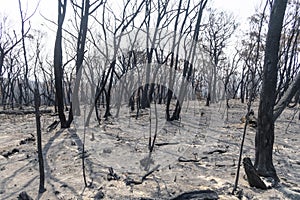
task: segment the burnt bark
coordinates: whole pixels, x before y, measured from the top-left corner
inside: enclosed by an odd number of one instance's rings
[[[64,100],[63,79],[63,75],[62,54],[62,28],[65,17],[66,12],[67,0],[64,0],[63,4],[62,1],[58,0],[58,24],[55,43],[54,52],[54,65],[55,85],[55,90],[57,109],[59,117],[61,124],[61,128],[68,128],[70,125],[71,121],[69,119],[67,122],[64,112]]]
[[[251,187],[254,187],[262,189],[267,189],[267,187],[266,185],[261,179],[253,165],[250,159],[246,157],[246,158],[243,159],[243,163],[246,175],[247,175],[247,179]]]
[[[167,121],[171,121],[170,114],[170,108],[171,100],[173,95],[173,91],[169,89],[167,92],[167,96],[166,107],[166,119]]]
[[[74,114],[77,116],[81,115],[80,114],[80,109],[79,90],[82,74],[82,66],[84,59],[85,48],[87,31],[88,29],[88,22],[90,6],[90,1],[88,0],[84,0],[86,1],[82,1],[81,10],[81,17],[80,26],[78,34],[77,43],[76,65],[76,79],[73,92],[73,98],[72,96]]]
[[[45,186],[45,178],[44,161],[43,157],[42,138],[41,128],[40,111],[39,109],[40,105],[40,95],[38,87],[38,85],[35,90],[34,93],[35,111],[36,124],[37,136],[37,148],[38,152],[39,170],[40,176],[39,189],[39,193],[42,193],[46,191]],[[37,81],[36,80],[36,84],[37,86]]]
[[[272,177],[275,181],[279,181],[276,171],[274,167],[272,158],[274,139],[274,117],[273,110],[275,105],[276,97],[276,91],[278,68],[278,60],[279,44],[284,16],[287,3],[287,0],[275,0],[272,9],[270,17],[269,26],[266,43],[265,55],[264,59],[263,78],[262,88],[261,92],[259,106],[258,117],[257,124],[258,122],[257,130],[255,138],[255,162],[254,166],[256,169],[258,174],[265,177]]]
[[[210,106],[211,97],[210,92],[209,92],[206,99],[206,106]]]

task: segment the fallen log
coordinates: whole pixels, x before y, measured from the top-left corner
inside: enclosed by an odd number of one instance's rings
[[[192,191],[183,193],[176,197],[171,199],[172,200],[204,200],[216,200],[218,199],[218,195],[215,191],[209,190],[195,190],[197,191]]]
[[[181,143],[175,142],[163,142],[161,143],[157,143],[154,145],[159,146],[173,145],[177,145]]]
[[[19,144],[22,145],[27,144],[31,142],[35,142],[35,140],[36,140],[34,135],[32,133],[31,135],[30,133],[31,137],[28,137],[22,140],[21,140]]]
[[[20,150],[16,148],[12,149],[11,151],[3,152],[1,155],[6,158],[10,158],[8,157],[12,155],[20,152]]]
[[[36,111],[34,110],[2,110],[1,109],[0,114],[11,115],[22,115],[35,114]],[[44,110],[40,110],[40,113],[43,114],[48,114],[52,112],[52,110],[48,109]]]
[[[221,154],[225,153],[229,150],[225,149],[226,150],[219,149],[215,149],[217,150],[213,150],[208,152],[203,152],[206,154],[212,154],[216,153]]]
[[[179,162],[199,162],[204,159],[205,159],[209,158],[206,156],[202,157],[199,159],[190,159],[180,156],[178,159]]]

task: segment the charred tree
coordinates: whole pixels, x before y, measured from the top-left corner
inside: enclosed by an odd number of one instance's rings
[[[192,80],[192,76],[194,69],[194,65],[193,67],[196,52],[196,48],[198,41],[199,43],[199,38],[201,23],[203,12],[207,3],[207,0],[202,0],[199,5],[199,9],[197,13],[197,18],[194,31],[193,38],[190,49],[187,56],[187,59],[184,60],[183,73],[179,94],[178,101],[175,109],[170,120],[179,120],[180,118],[181,108],[184,98],[187,93],[187,83],[190,83]]]
[[[79,91],[82,74],[82,66],[84,59],[86,41],[88,28],[88,23],[89,15],[90,15],[98,9],[104,2],[102,1],[90,3],[90,0],[82,0],[82,2],[81,6],[77,5],[74,1],[71,1],[74,8],[75,13],[76,12],[76,8],[79,8],[81,13],[80,14],[80,23],[77,40],[76,59],[76,79],[73,91],[72,101],[74,113],[76,116],[80,115],[79,98]],[[94,5],[94,7],[91,6]]]
[[[25,99],[25,105],[28,105],[29,103],[29,93],[30,91],[33,92],[29,84],[28,78],[29,70],[29,66],[28,62],[26,46],[25,42],[25,38],[27,35],[30,29],[30,27],[25,33],[25,23],[30,17],[29,18],[25,18],[25,16],[24,16],[21,4],[21,0],[19,0],[19,9],[21,20],[21,29],[22,39],[21,37],[22,42],[22,46],[24,61],[25,68],[24,71],[24,94],[23,92]]]
[[[44,161],[43,157],[42,140],[41,128],[40,111],[39,109],[40,105],[40,95],[38,85],[36,79],[36,87],[34,91],[35,112],[36,121],[37,137],[37,146],[38,154],[39,168],[40,178],[39,189],[39,193],[42,193],[46,191],[44,182],[45,184],[45,180]]]
[[[182,4],[182,0],[180,0],[178,4],[178,8],[175,21],[174,28],[174,33],[171,52],[172,52],[171,57],[169,75],[169,80],[168,87],[171,88],[167,90],[166,109],[166,117],[167,121],[171,121],[170,112],[170,108],[171,100],[174,94],[173,93],[175,78],[178,67],[179,54],[178,54],[180,46],[180,45],[176,45],[176,41],[178,36],[178,44],[181,42],[184,29],[189,13],[189,11],[190,1],[187,1],[187,5],[185,10],[184,15],[179,33],[180,34],[177,34],[178,24],[179,24],[180,12],[183,6]],[[175,55],[175,51],[176,53],[177,51],[176,56]]]
[[[68,128],[70,125],[71,121],[69,119],[67,122],[64,112],[64,99],[63,78],[63,74],[62,53],[62,27],[64,22],[66,11],[67,4],[67,0],[62,1],[58,0],[58,20],[56,37],[54,51],[54,65],[55,85],[55,93],[56,97],[57,109],[59,117],[61,124],[61,128]]]
[[[275,104],[276,98],[276,90],[278,70],[278,61],[279,43],[281,35],[282,26],[287,3],[287,0],[275,0],[272,8],[270,18],[268,31],[267,36],[265,53],[263,71],[263,79],[258,112],[258,123],[257,130],[255,138],[255,163],[254,165],[256,169],[258,174],[265,177],[272,177],[275,181],[279,181],[276,171],[274,167],[272,158],[274,139],[274,125],[275,121],[273,112]]]

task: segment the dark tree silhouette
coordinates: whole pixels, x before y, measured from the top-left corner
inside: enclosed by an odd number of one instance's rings
[[[75,3],[75,1],[71,1],[74,8],[74,11],[77,12],[75,8],[79,8],[80,12],[80,24],[78,32],[77,42],[76,57],[76,79],[73,91],[73,95],[72,97],[74,114],[76,115],[80,115],[79,98],[79,92],[80,82],[82,75],[82,66],[84,59],[86,41],[88,29],[88,23],[89,15],[90,15],[98,9],[104,2],[105,1],[96,1],[90,4],[90,0],[82,0],[82,2],[81,6]]]
[[[70,109],[71,116],[67,122],[64,112],[64,104],[63,75],[62,54],[62,27],[64,22],[66,11],[67,4],[67,0],[62,1],[58,0],[58,17],[57,30],[55,43],[54,54],[54,69],[55,81],[56,99],[58,110],[59,117],[61,125],[61,128],[65,128],[69,127],[71,122],[72,122],[72,110]]]
[[[46,191],[44,184],[45,182],[44,159],[43,158],[42,139],[41,127],[40,112],[39,108],[40,106],[40,96],[38,84],[38,82],[36,79],[36,87],[34,91],[35,112],[36,121],[37,137],[37,146],[38,152],[39,168],[40,178],[39,189],[39,193],[44,193],[42,192]]]
[[[279,44],[281,33],[283,21],[287,3],[287,0],[275,0],[272,6],[267,36],[265,53],[263,71],[263,79],[258,112],[258,123],[256,135],[255,140],[255,163],[254,165],[259,175],[266,177],[271,177],[275,179],[273,180],[279,181],[276,171],[274,167],[272,158],[274,139],[274,125],[275,121],[274,116],[274,109],[276,98],[276,90],[278,70],[278,60]]]
[[[170,120],[178,120],[180,119],[181,107],[182,104],[185,96],[187,92],[187,86],[185,82],[186,81],[191,82],[192,80],[192,73],[194,70],[194,63],[196,52],[196,47],[199,41],[199,36],[201,29],[200,30],[203,12],[207,3],[207,0],[204,0],[200,1],[199,9],[197,13],[197,19],[196,21],[194,33],[192,37],[193,39],[191,44],[191,48],[189,50],[187,57],[188,58],[184,60],[183,73],[178,100],[175,110]]]
[[[1,29],[0,30],[0,89],[1,103],[5,109],[6,91],[5,92],[6,86],[5,81],[3,77],[3,76],[5,72],[4,63],[6,57],[9,56],[9,55],[14,48],[16,48],[19,43],[21,43],[22,39],[23,38],[18,38],[14,31],[14,36],[11,36],[5,28],[6,28],[4,22],[0,22]],[[13,73],[9,73],[10,75]],[[27,30],[26,35],[28,32]],[[2,20],[5,21],[5,19]],[[10,80],[9,78],[8,81]]]

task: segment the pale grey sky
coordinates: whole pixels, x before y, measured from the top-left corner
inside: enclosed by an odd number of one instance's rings
[[[255,8],[259,7],[261,3],[265,2],[261,0],[212,0],[211,5],[216,8],[221,10],[233,12],[236,17],[237,15],[237,20],[244,20],[255,12]],[[40,22],[41,24],[43,20],[40,16],[39,12],[45,16],[54,20],[56,19],[57,7],[57,1],[53,0],[40,0],[40,4],[38,8],[38,12],[36,14],[33,18],[32,21],[36,23]],[[19,15],[18,0],[0,0],[0,15],[4,15],[8,16],[12,20],[19,20]],[[37,5],[39,0],[21,0],[22,5],[23,9],[28,15],[32,13]]]
[[[37,13],[30,19],[31,23],[32,29],[42,30],[44,32],[48,32],[48,41],[50,44],[54,44],[55,31],[55,26],[54,26],[41,17],[41,14],[47,18],[52,20],[56,22],[57,18],[57,0],[21,0],[23,12],[28,16],[32,14],[38,5]],[[254,13],[256,8],[260,7],[266,0],[209,0],[208,6],[221,10],[232,12],[236,19],[240,25],[239,30],[243,30],[247,29],[248,25],[246,19]],[[20,16],[18,4],[18,0],[0,0],[0,18],[3,18],[3,16],[8,16],[8,24],[13,27],[20,27]],[[119,1],[121,0],[108,0],[110,3]],[[53,32],[49,31],[49,27]],[[72,12],[67,12],[68,15]],[[69,0],[67,4],[70,4]],[[41,24],[47,24],[45,26]],[[236,33],[239,35],[240,33]]]
[[[236,15],[243,19],[245,19],[251,15],[255,12],[255,8],[257,8],[261,6],[261,4],[265,2],[265,0],[214,0],[215,3],[214,4],[218,9],[222,9],[233,12]]]
[[[39,6],[34,16],[30,19],[31,25],[32,30],[40,30],[44,33],[47,32],[46,39],[46,45],[50,46],[45,53],[45,55],[52,56],[55,39],[56,27],[41,17],[41,14],[47,18],[56,22],[57,18],[57,0],[21,0],[23,12],[27,17],[33,13],[37,6]],[[248,25],[246,19],[254,13],[255,9],[261,6],[260,4],[265,2],[265,0],[209,0],[209,6],[216,9],[221,10],[232,12],[236,19],[240,25],[240,30],[247,29]],[[18,0],[0,0],[0,21],[3,21],[3,16],[6,16],[8,18],[5,26],[10,26],[11,28],[16,30],[20,35],[20,27],[21,21],[20,17]],[[232,43],[227,46],[227,51],[232,51],[236,44],[236,38],[242,33],[240,32],[232,38]],[[112,2],[122,1],[123,0],[107,0],[111,3]],[[74,13],[72,12],[67,12],[67,14]],[[196,2],[199,0],[192,0]],[[29,26],[26,24],[26,28]],[[70,1],[67,2],[70,4]]]

